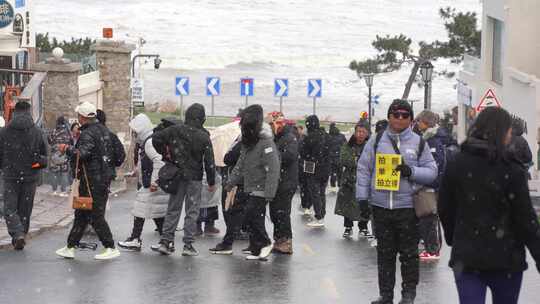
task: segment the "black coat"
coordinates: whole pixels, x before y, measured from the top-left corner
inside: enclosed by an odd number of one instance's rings
[[[37,181],[39,170],[32,168],[33,165],[37,163],[41,164],[41,168],[47,167],[47,148],[45,136],[41,130],[36,127],[30,113],[16,113],[10,123],[0,131],[0,161],[5,180],[16,180]]]
[[[319,122],[316,116],[312,115],[306,119],[306,127],[308,131],[302,142],[300,153],[301,162],[304,161],[308,161],[315,162],[316,166],[315,174],[318,179],[328,179],[330,173],[329,158],[328,135],[320,129]]]
[[[330,127],[328,139],[329,139],[328,148],[329,146],[329,162],[332,164],[337,164],[339,163],[341,147],[347,142],[346,137],[342,134],[341,134],[339,130],[335,125],[331,125]]]
[[[525,247],[529,249],[538,266],[540,259],[540,227],[537,216],[532,206],[526,177],[522,169],[515,163],[503,161],[489,162],[487,155],[487,143],[479,140],[469,140],[462,145],[462,151],[449,161],[442,179],[439,191],[438,211],[443,225],[446,241],[452,248],[450,266],[458,271],[500,271],[517,272],[527,269]]]
[[[298,170],[298,142],[296,136],[292,132],[290,126],[286,126],[281,133],[275,136],[274,140],[280,153],[281,169],[278,191],[285,191],[297,189],[299,179]]]
[[[164,160],[168,160],[173,162],[180,168],[185,179],[190,180],[201,181],[203,176],[203,168],[205,171],[208,184],[211,186],[215,184],[215,168],[213,148],[208,132],[202,126],[204,122],[204,108],[198,104],[194,104],[187,109],[186,114],[186,120],[185,124],[171,126],[161,131],[154,133],[152,143],[157,152],[163,156]]]

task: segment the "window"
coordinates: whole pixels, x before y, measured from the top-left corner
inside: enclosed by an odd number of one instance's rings
[[[492,81],[498,84],[503,85],[503,72],[502,68],[503,54],[503,40],[504,24],[502,21],[492,18],[491,18],[493,29],[492,67]]]

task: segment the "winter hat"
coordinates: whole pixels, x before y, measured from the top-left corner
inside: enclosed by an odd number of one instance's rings
[[[96,113],[97,111],[96,106],[88,102],[83,102],[78,106],[76,107],[75,112],[80,115],[87,118],[92,118],[96,117]]]
[[[308,131],[321,129],[320,128],[320,123],[318,117],[315,115],[311,115],[306,118],[306,123],[305,121],[306,128]]]
[[[274,130],[278,133],[280,132],[282,128],[286,125],[286,121],[282,113],[278,111],[274,111],[267,114],[264,121],[273,126]]]
[[[240,123],[242,135],[242,143],[247,146],[252,146],[257,143],[259,138],[259,134],[262,129],[262,125],[264,119],[262,106],[255,104],[256,105],[251,105],[244,109],[241,114],[241,118]]]
[[[399,110],[406,111],[410,113],[411,121],[414,116],[413,110],[409,102],[405,100],[401,99],[395,99],[390,106],[388,110],[387,117],[388,118],[390,118],[390,115],[394,112]]]
[[[420,122],[420,121],[426,124],[429,128],[433,128],[438,124],[439,120],[439,116],[435,113],[429,110],[423,110],[416,118],[416,120]]]
[[[198,128],[203,128],[204,123],[206,119],[205,109],[203,105],[198,103],[194,103],[186,110],[185,117],[185,123],[188,125]]]
[[[139,133],[149,130],[151,130],[153,127],[152,123],[150,119],[146,114],[142,113],[137,115],[130,121],[129,126],[134,132]]]

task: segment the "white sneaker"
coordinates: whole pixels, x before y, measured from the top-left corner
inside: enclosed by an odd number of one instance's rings
[[[160,249],[161,244],[158,243],[158,244],[151,245],[150,248],[152,251],[159,252],[159,247]]]
[[[308,223],[307,226],[311,228],[323,228],[325,226],[324,221],[323,219],[319,220],[313,220],[313,221]]]
[[[260,257],[255,255],[250,255],[252,254],[248,255],[244,258],[247,260],[260,260]]]
[[[136,251],[140,251],[142,246],[142,241],[139,239],[132,239],[131,237],[123,241],[119,241],[118,244],[119,247],[126,250]]]
[[[66,259],[74,259],[75,256],[74,251],[75,253],[75,248],[69,248],[66,246],[62,248],[57,250],[56,253],[57,255]]]
[[[308,208],[304,208],[303,211],[303,215],[305,216],[309,216],[310,214],[310,209]]]
[[[66,192],[62,192],[58,194],[60,195],[58,196],[63,197],[67,197],[70,195]]]
[[[113,259],[120,256],[120,252],[118,249],[106,248],[101,254],[95,255],[94,259],[95,258],[97,260],[106,260]]]
[[[371,240],[370,246],[374,248],[378,246],[378,243],[376,238],[375,238]]]
[[[58,192],[57,191],[53,191],[52,194],[54,196],[58,195]]]
[[[260,252],[259,257],[260,259],[264,259],[268,258],[272,250],[273,246],[273,244],[271,243],[267,246],[262,248]]]

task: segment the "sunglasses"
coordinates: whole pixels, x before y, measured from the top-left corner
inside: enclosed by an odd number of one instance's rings
[[[408,112],[398,111],[396,111],[392,113],[393,117],[397,119],[406,119],[410,118],[411,114]]]

